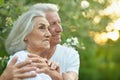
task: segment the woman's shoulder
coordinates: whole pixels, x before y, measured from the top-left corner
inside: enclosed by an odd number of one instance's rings
[[[18,60],[22,60],[22,61],[26,59],[27,57],[27,53],[28,55],[27,51],[23,50],[16,52],[15,54],[10,57],[14,57],[17,56],[18,58]]]
[[[22,50],[17,52],[13,55],[16,56],[20,56],[27,55],[27,52],[24,50]]]
[[[18,63],[25,60],[27,57],[27,52],[23,50],[21,51],[19,51],[10,56],[10,60],[9,58],[8,65],[14,57],[17,56],[18,58],[16,63]]]

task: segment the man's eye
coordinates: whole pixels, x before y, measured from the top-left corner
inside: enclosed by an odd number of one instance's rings
[[[55,25],[56,23],[57,22],[53,22],[52,24],[51,22],[51,25]]]

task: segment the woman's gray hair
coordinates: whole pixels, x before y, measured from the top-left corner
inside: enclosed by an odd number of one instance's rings
[[[58,12],[59,10],[58,6],[56,4],[48,3],[36,3],[38,4],[34,4],[30,9],[31,10],[37,10],[45,12],[49,11],[53,11]]]
[[[8,37],[5,42],[5,47],[7,51],[9,54],[13,54],[18,51],[26,49],[26,43],[24,42],[25,36],[26,36],[33,30],[34,24],[33,19],[38,16],[43,17],[45,17],[45,14],[44,13],[40,11],[32,10],[33,11],[29,11],[21,15],[13,25],[13,27],[9,35],[8,36]]]

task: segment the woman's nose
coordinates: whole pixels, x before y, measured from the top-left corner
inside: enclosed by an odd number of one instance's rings
[[[45,34],[46,37],[50,37],[51,35],[51,34],[48,29]]]

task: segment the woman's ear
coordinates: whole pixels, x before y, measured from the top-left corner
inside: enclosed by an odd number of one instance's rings
[[[24,39],[25,43],[27,41],[27,37],[25,37]]]

